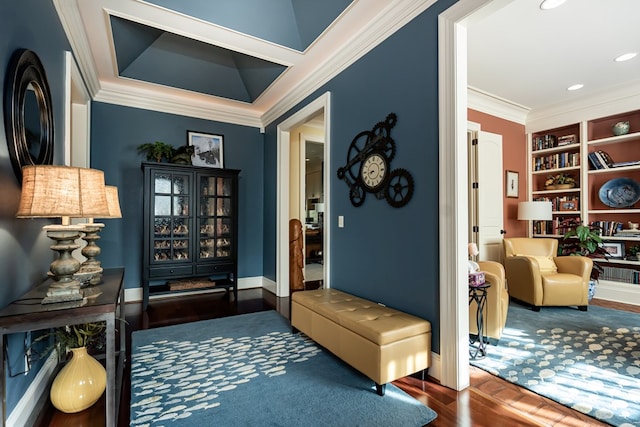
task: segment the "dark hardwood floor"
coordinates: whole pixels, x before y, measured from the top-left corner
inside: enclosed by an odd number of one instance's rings
[[[606,425],[552,401],[502,380],[477,368],[471,367],[470,387],[460,392],[442,386],[430,378],[425,381],[412,377],[407,377],[393,383],[438,413],[438,418],[428,426],[433,427],[468,426],[506,427],[523,426],[602,426]],[[128,323],[126,348],[130,349],[131,331],[273,309],[289,318],[289,298],[278,298],[269,292],[258,289],[240,290],[237,304],[222,293],[193,296],[152,301],[147,311],[143,312],[140,304],[126,304],[124,312]],[[64,414],[49,405],[41,415],[35,427],[85,427],[104,426],[104,396],[96,405],[78,414]],[[119,413],[119,426],[129,426],[129,372],[126,366]],[[590,304],[622,309],[640,313],[640,307],[595,300]]]

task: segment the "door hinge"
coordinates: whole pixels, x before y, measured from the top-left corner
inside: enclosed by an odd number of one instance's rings
[[[478,139],[476,138],[472,140],[472,145],[477,145],[478,143]]]
[[[478,189],[479,187],[478,182],[473,182],[472,184],[472,188],[474,189]]]
[[[472,231],[475,232],[479,232],[479,226],[475,225],[472,227]]]

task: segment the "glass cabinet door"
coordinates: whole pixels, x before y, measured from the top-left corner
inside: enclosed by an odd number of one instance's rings
[[[189,233],[189,206],[191,194],[190,187],[190,175],[185,175],[167,172],[154,172],[153,177],[152,199],[154,228],[151,263],[157,263],[183,261],[189,261],[191,256]]]
[[[199,246],[199,259],[206,259],[231,257],[231,247],[236,242],[232,242],[232,205],[231,201],[232,187],[232,179],[227,177],[218,177],[200,176],[199,181],[199,232],[198,236]]]

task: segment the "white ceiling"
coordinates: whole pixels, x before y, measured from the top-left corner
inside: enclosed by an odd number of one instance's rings
[[[640,85],[640,55],[628,62],[616,63],[613,58],[628,52],[640,52],[640,0],[568,0],[558,8],[544,11],[539,8],[541,0],[515,0],[478,22],[468,26],[468,85],[520,105],[530,110],[538,110],[557,104],[568,104],[584,97],[598,95],[619,87]],[[567,87],[577,83],[584,83],[584,88],[577,91],[566,91]]]
[[[138,0],[53,0],[93,99],[100,101],[259,127],[263,127],[295,105],[428,7],[435,0],[355,0],[309,48],[301,52]],[[569,0],[557,9],[546,11],[539,10],[540,0],[495,0],[491,5],[507,5],[468,26],[468,81],[470,87],[520,106],[526,111],[534,111],[604,93],[615,88],[640,86],[640,56],[626,63],[614,63],[613,58],[622,53],[633,51],[640,52],[640,0]],[[113,15],[189,38],[287,66],[287,70],[251,104],[118,76],[108,15]],[[573,83],[582,83],[586,86],[581,91],[569,92],[565,89]]]

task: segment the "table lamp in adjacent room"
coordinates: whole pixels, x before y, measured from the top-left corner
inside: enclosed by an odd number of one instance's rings
[[[70,224],[70,218],[88,218],[93,217],[107,210],[104,180],[104,173],[99,170],[65,166],[35,165],[22,168],[23,177],[21,198],[16,218],[61,218],[61,224],[51,224],[43,227],[48,237],[56,242],[50,247],[60,255],[50,264],[50,272],[53,282],[47,292],[47,296],[43,299],[42,304],[81,300],[84,296],[80,290],[80,282],[73,277],[80,267],[80,262],[72,256],[72,251],[81,245],[74,242],[80,235],[83,226]]]
[[[548,221],[552,220],[552,203],[549,201],[530,201],[526,202],[518,202],[518,220],[543,220]]]
[[[101,282],[103,269],[100,262],[97,258],[101,251],[100,247],[96,243],[100,238],[99,233],[106,224],[93,222],[96,219],[114,219],[122,217],[119,201],[117,187],[113,186],[105,186],[106,204],[107,209],[103,212],[96,215],[92,218],[88,218],[87,223],[81,223],[83,234],[82,239],[87,242],[86,246],[82,248],[81,253],[86,259],[81,265],[79,270],[74,276],[83,284],[95,285]]]

